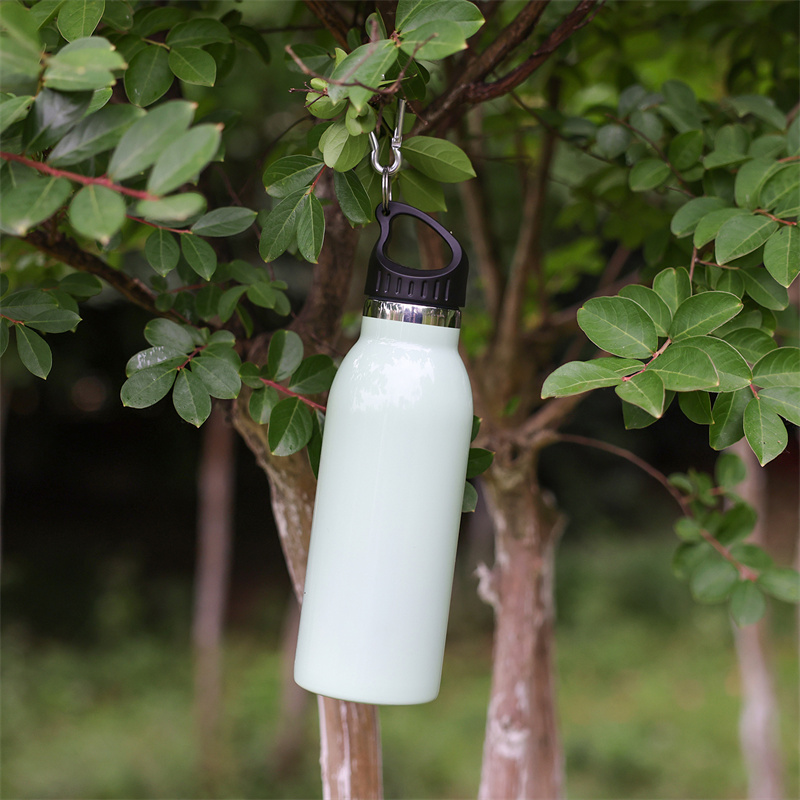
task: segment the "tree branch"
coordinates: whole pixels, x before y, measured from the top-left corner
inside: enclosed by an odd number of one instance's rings
[[[471,84],[482,80],[494,69],[520,44],[529,36],[539,21],[550,0],[529,0],[517,16],[484,51],[474,56],[472,60],[464,64],[457,77],[443,93],[431,103],[417,122],[412,131],[412,135],[419,134],[424,128],[435,129],[447,120],[451,125],[458,116],[457,111],[466,101],[466,93]]]
[[[161,311],[155,305],[156,295],[139,280],[113,268],[96,256],[83,250],[75,241],[61,234],[51,237],[39,230],[35,230],[20,238],[32,246],[77,270],[93,274],[101,278],[131,302],[143,308],[154,315],[166,318],[181,323],[188,323],[188,320],[173,310]]]
[[[598,0],[581,0],[578,4],[537,50],[525,61],[502,78],[490,83],[477,83],[467,88],[464,101],[471,103],[480,103],[509,93],[523,82],[551,56],[570,36],[590,22],[599,9]]]
[[[306,5],[311,11],[323,24],[333,36],[341,47],[349,51],[349,46],[347,42],[347,36],[349,25],[339,12],[335,3],[328,0],[304,0]]]

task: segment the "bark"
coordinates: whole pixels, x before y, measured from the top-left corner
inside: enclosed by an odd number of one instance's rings
[[[220,738],[220,728],[222,704],[222,660],[221,645],[229,580],[235,476],[234,441],[233,433],[221,407],[216,406],[204,427],[200,469],[198,479],[198,544],[193,629],[193,640],[195,655],[195,710],[199,736],[201,771],[205,785],[212,791],[219,784],[224,762]]]
[[[492,683],[487,719],[479,800],[526,798],[556,800],[563,796],[564,778],[555,696],[554,585],[554,550],[563,523],[536,483],[536,452],[531,449],[517,455],[511,446],[498,450],[493,467],[485,477],[486,494],[495,528],[495,564],[492,570],[481,569],[480,595],[494,607],[496,620]]]
[[[763,619],[757,623],[742,628],[734,627],[735,642],[740,674],[742,697],[739,726],[740,742],[748,779],[748,799],[753,800],[780,800],[784,797],[782,760],[780,752],[778,732],[778,710],[766,643],[768,639],[768,621]],[[738,488],[740,495],[758,511],[758,521],[749,541],[763,546],[767,512],[766,475],[746,442],[742,440],[730,448],[743,460],[747,467],[747,479]]]
[[[376,707],[319,696],[321,747],[320,759],[324,800],[370,800],[383,797],[379,721]],[[240,398],[234,419],[237,428],[267,474],[271,488],[273,512],[296,597],[302,598],[316,482],[304,452],[278,459],[271,455],[266,440],[266,426],[260,426],[251,420],[246,409],[246,398]]]

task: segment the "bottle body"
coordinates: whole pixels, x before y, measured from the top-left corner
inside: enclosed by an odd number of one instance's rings
[[[436,697],[439,687],[472,422],[472,400],[468,377],[457,351],[459,329],[364,316],[361,337],[341,364],[329,395],[295,665],[295,680],[303,687],[320,694],[358,702],[397,704],[428,702]]]

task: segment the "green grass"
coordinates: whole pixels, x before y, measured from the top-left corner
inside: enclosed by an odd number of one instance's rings
[[[216,790],[210,793],[199,779],[193,719],[191,658],[187,647],[170,645],[164,637],[133,637],[90,649],[29,643],[23,631],[6,630],[2,667],[2,796],[8,798],[196,798],[208,796],[248,798],[299,798],[320,796],[315,702],[310,700],[301,720],[307,743],[293,763],[277,761],[282,657],[249,632],[230,635],[226,651],[222,770]],[[571,798],[742,798],[747,784],[738,750],[739,683],[730,627],[724,608],[695,606],[668,572],[669,543],[656,547],[604,541],[561,551],[559,573],[558,698],[567,768],[567,791]],[[459,632],[448,645],[441,696],[429,705],[381,709],[386,797],[393,798],[463,798],[476,796],[490,678],[491,642],[488,634]],[[798,675],[791,608],[774,606],[772,621],[776,685],[783,712],[781,722],[788,796],[798,795]]]

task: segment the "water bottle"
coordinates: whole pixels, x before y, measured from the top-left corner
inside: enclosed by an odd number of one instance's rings
[[[312,692],[336,698],[374,704],[411,704],[433,701],[439,690],[473,414],[470,384],[458,351],[460,309],[465,299],[468,263],[459,242],[436,221],[412,206],[390,201],[375,213],[381,231],[369,262],[360,338],[342,362],[329,393],[294,671],[296,683]],[[433,228],[449,246],[453,257],[444,269],[416,270],[394,263],[386,254],[393,219],[401,215],[413,216]]]

